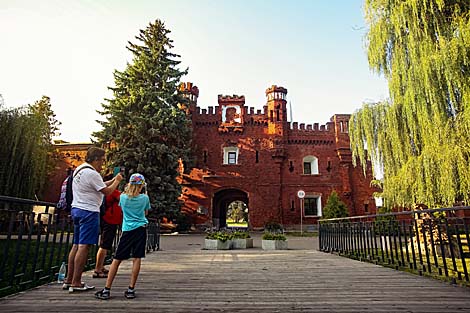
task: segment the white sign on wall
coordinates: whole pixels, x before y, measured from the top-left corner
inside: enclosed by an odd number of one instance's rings
[[[298,198],[303,199],[305,196],[305,191],[301,190],[300,189],[297,193]]]

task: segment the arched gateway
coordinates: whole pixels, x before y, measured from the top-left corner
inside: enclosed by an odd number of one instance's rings
[[[248,208],[248,194],[242,190],[236,189],[224,189],[215,193],[213,197],[212,206],[212,212],[213,226],[217,228],[222,228],[227,226],[227,211],[229,206],[232,202],[239,201],[244,202]]]

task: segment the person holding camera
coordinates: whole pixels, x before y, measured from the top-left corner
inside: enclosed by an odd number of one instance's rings
[[[100,229],[101,227],[100,240],[100,246],[96,255],[96,263],[93,278],[107,278],[108,273],[109,271],[104,267],[104,263],[107,253],[111,250],[117,231],[118,225],[122,224],[123,215],[122,210],[119,204],[121,192],[116,188],[113,192],[105,197],[105,209],[104,214],[101,218]],[[104,177],[104,181],[110,180],[114,177],[112,173]]]
[[[147,232],[146,227],[148,223],[146,216],[150,207],[150,201],[148,195],[142,193],[142,189],[146,186],[143,174],[136,173],[131,175],[129,182],[120,197],[120,204],[123,214],[122,234],[112,263],[109,271],[105,287],[101,290],[95,293],[95,297],[99,299],[106,300],[110,298],[110,292],[112,284],[122,261],[129,259],[132,254],[133,264],[129,287],[124,293],[125,297],[129,299],[135,298],[135,293],[134,289],[140,271],[141,263],[141,259],[145,257]]]
[[[86,158],[84,163],[75,169],[72,184],[73,198],[71,211],[74,227],[73,240],[73,244],[68,257],[68,266],[67,277],[64,282],[63,289],[68,289],[69,292],[82,291],[86,291],[95,288],[82,282],[81,278],[88,255],[90,246],[97,244],[100,230],[100,207],[103,201],[103,195],[109,195],[116,189],[123,177],[119,174],[111,180],[104,182],[100,172],[105,161],[105,150],[97,147],[90,147],[87,152]]]

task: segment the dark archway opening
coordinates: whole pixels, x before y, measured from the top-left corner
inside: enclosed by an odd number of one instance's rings
[[[248,209],[249,206],[247,193],[238,189],[225,189],[219,191],[214,194],[212,211],[213,226],[219,229],[227,227],[227,212],[230,205],[231,209],[234,206],[234,202],[238,203],[241,202],[245,205],[244,209]]]

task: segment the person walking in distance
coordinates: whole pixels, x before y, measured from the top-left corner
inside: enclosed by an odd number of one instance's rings
[[[90,147],[87,152],[85,163],[76,168],[72,177],[73,180],[72,185],[73,197],[71,213],[74,226],[73,244],[68,257],[68,268],[66,280],[64,282],[63,289],[67,289],[71,293],[78,291],[86,291],[95,288],[81,281],[83,270],[87,259],[90,246],[97,244],[99,235],[100,207],[103,200],[103,195],[111,194],[119,184],[123,176],[119,174],[111,180],[104,182],[100,174],[105,158],[105,151],[97,147]]]
[[[132,256],[133,260],[132,270],[129,287],[124,293],[125,297],[129,299],[135,298],[135,286],[140,270],[141,264],[141,260],[145,255],[147,233],[146,228],[148,221],[146,216],[150,207],[150,202],[149,197],[141,192],[145,184],[145,179],[143,175],[136,173],[131,176],[128,184],[120,197],[120,203],[123,213],[122,235],[119,242],[113,261],[110,267],[105,287],[101,290],[95,293],[95,297],[99,299],[106,300],[110,298],[110,292],[114,278],[122,261],[128,259]]]
[[[93,278],[107,278],[108,270],[104,268],[104,263],[107,253],[111,250],[116,234],[118,225],[121,225],[123,216],[121,207],[119,205],[121,192],[116,188],[113,192],[105,197],[105,212],[101,219],[100,245],[96,257],[96,266],[93,274]],[[111,180],[114,176],[111,174],[104,177],[104,181]]]

